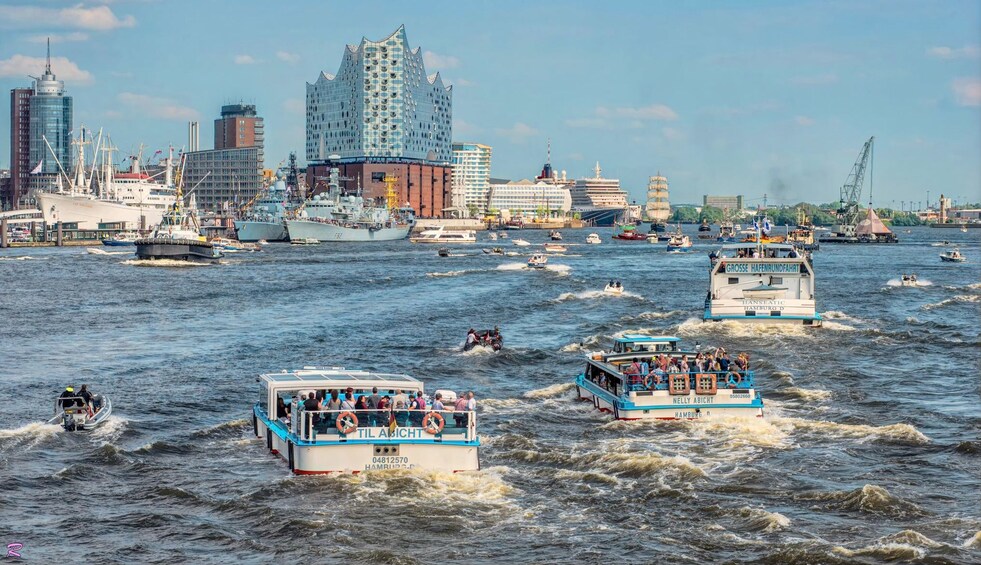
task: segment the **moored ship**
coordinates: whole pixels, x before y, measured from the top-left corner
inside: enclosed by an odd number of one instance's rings
[[[619,222],[625,223],[631,219],[625,217],[627,209],[627,193],[620,188],[620,180],[603,178],[601,168],[598,161],[594,169],[595,177],[578,179],[570,188],[570,193],[572,201],[572,212],[578,213],[581,219],[588,224],[599,226],[612,226]]]

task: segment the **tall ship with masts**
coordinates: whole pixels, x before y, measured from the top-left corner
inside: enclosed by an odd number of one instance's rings
[[[94,158],[91,167],[87,169],[85,147],[91,144],[91,133],[82,126],[79,138],[73,141],[77,154],[73,174],[69,175],[58,161],[59,171],[57,187],[53,192],[41,191],[36,194],[46,224],[76,224],[79,230],[114,229],[148,229],[160,222],[164,214],[175,202],[176,196],[172,180],[173,162],[172,147],[164,163],[164,179],[162,183],[142,170],[142,146],[137,156],[130,156],[130,171],[123,173],[116,172],[113,155],[116,148],[112,146],[111,139],[100,131],[96,139],[95,154],[102,154],[101,159]],[[57,160],[49,145],[49,153]]]
[[[657,232],[661,232],[665,231],[670,214],[669,193],[667,179],[658,171],[657,175],[650,177],[649,182],[647,196],[647,201],[645,212],[647,220],[651,222],[651,230]]]

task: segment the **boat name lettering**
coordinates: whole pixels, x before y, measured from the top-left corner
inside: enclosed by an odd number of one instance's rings
[[[788,264],[784,263],[733,263],[727,262],[725,265],[725,272],[738,274],[742,273],[746,274],[751,273],[755,274],[762,273],[800,273],[800,266],[796,263],[792,263]]]
[[[408,439],[421,439],[425,437],[424,431],[420,428],[396,428],[392,430],[384,428],[358,428],[357,433],[357,439],[387,439],[391,438]]]
[[[702,413],[698,411],[682,411],[678,412],[675,412],[675,418],[680,419],[696,419],[701,417]]]
[[[374,470],[405,469],[411,469],[415,466],[409,463],[409,457],[389,456],[377,456],[372,458],[371,463],[365,464],[364,469],[365,471]]]
[[[698,404],[709,404],[714,403],[714,397],[674,397],[673,400],[673,404],[677,405]]]
[[[786,302],[782,300],[761,300],[743,299],[742,303],[744,307],[751,307],[757,310],[772,310],[783,311]]]

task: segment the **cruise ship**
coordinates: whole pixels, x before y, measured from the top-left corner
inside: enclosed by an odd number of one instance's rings
[[[59,180],[59,189],[54,192],[39,192],[37,196],[44,220],[48,224],[77,224],[77,230],[94,230],[110,226],[123,229],[148,229],[160,223],[165,213],[175,202],[176,196],[172,180],[172,154],[167,157],[165,169],[166,175],[162,184],[141,170],[140,155],[131,157],[131,168],[129,173],[115,173],[112,156],[113,149],[109,141],[102,149],[104,153],[103,164],[100,171],[93,166],[92,178],[86,178],[84,146],[88,144],[83,130],[82,136],[75,143],[78,147],[78,156],[74,179],[70,179],[67,189]],[[97,192],[92,190],[92,183],[98,187]]]
[[[651,222],[653,231],[664,231],[666,225],[671,213],[668,199],[669,195],[667,179],[658,172],[656,176],[650,177],[649,181],[645,211],[646,219]]]
[[[597,226],[612,226],[617,223],[630,219],[624,217],[627,210],[627,193],[621,189],[619,180],[603,178],[599,161],[594,168],[595,177],[578,179],[570,188],[572,203],[572,212],[579,214],[582,220]]]

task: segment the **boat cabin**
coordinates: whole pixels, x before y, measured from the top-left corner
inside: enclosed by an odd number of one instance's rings
[[[612,353],[635,352],[674,352],[678,351],[679,338],[668,336],[652,336],[637,334],[627,334],[615,339]]]

